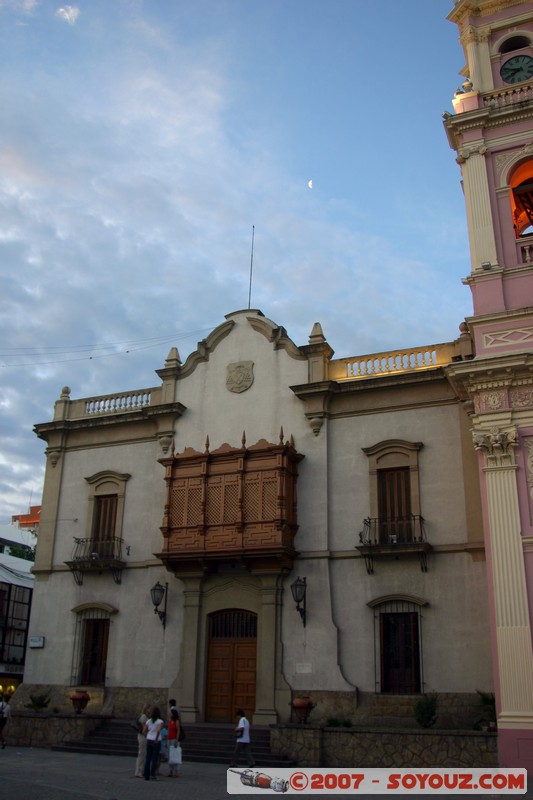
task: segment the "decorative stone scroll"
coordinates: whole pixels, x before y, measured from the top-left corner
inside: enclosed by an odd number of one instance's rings
[[[48,458],[53,468],[55,468],[59,460],[61,453],[61,448],[46,448],[45,454]]]
[[[471,25],[465,27],[460,36],[461,43],[465,46],[471,43],[478,42],[482,43],[490,40],[490,27],[486,27],[478,29]]]
[[[164,455],[167,455],[171,445],[173,444],[173,436],[170,434],[163,434],[158,437],[159,444]]]
[[[478,145],[480,146],[465,147],[460,150],[456,159],[456,162],[459,164],[465,163],[465,161],[474,155],[479,155],[483,156],[487,154],[488,148],[484,145]]]
[[[517,432],[516,428],[505,430],[495,427],[489,431],[481,430],[473,430],[472,433],[475,450],[481,450],[485,455],[487,466],[509,466],[514,464],[514,448],[518,442]]]

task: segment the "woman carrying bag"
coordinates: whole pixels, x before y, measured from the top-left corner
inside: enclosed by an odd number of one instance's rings
[[[145,723],[143,731],[146,736],[146,754],[144,770],[144,780],[157,780],[156,776],[161,744],[160,735],[164,722],[160,715],[160,709],[154,706],[150,716]]]
[[[172,708],[171,712],[171,716],[168,727],[168,753],[169,777],[179,777],[179,772],[182,761],[182,754],[181,747],[179,743],[180,737],[180,730],[181,728],[179,714],[176,708]]]

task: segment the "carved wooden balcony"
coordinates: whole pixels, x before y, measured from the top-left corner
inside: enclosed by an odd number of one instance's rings
[[[74,538],[75,546],[71,561],[66,562],[77,584],[82,586],[84,573],[91,572],[103,573],[109,571],[112,575],[115,583],[120,584],[122,572],[126,565],[122,554],[123,538],[111,537],[105,539],[79,538]]]
[[[360,544],[355,547],[364,558],[368,574],[374,574],[374,557],[382,557],[397,558],[401,555],[417,554],[419,558],[421,570],[427,572],[427,553],[431,551],[431,546],[426,540],[423,517],[419,515],[408,515],[410,516],[387,519],[381,518],[366,518],[363,522],[363,529],[359,534]]]
[[[278,570],[284,567],[291,568],[295,556],[294,539],[297,529],[297,501],[296,492],[297,466],[303,456],[297,453],[292,440],[284,443],[281,432],[279,445],[262,440],[248,448],[243,435],[242,447],[237,449],[227,444],[210,453],[208,441],[204,453],[188,448],[181,454],[160,460],[166,470],[167,494],[162,528],[164,549],[156,555],[176,574],[216,571],[237,564],[252,570]]]

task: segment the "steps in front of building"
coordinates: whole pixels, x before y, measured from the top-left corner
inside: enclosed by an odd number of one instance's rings
[[[199,724],[184,724],[187,739],[183,743],[183,762],[196,762],[230,764],[234,747],[233,725]],[[53,746],[52,750],[71,752],[126,756],[135,759],[137,755],[137,736],[135,730],[126,720],[106,720],[82,741],[75,741]],[[270,732],[268,728],[252,727],[252,749],[256,763],[260,766],[277,767],[290,766],[294,763],[270,752]]]

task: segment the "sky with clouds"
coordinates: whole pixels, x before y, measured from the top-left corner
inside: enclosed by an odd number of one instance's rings
[[[470,272],[467,233],[459,170],[442,126],[442,112],[449,109],[464,61],[455,26],[446,20],[452,0],[105,0],[82,0],[73,6],[42,0],[0,0],[0,523],[41,501],[45,445],[33,435],[32,425],[49,420],[62,386],[70,385],[73,399],[155,385],[170,346],[177,345],[182,361],[227,313],[247,307],[253,230],[254,248],[251,306],[285,327],[296,345],[306,344],[314,322],[319,321],[337,357],[453,340],[459,324],[471,311],[470,293],[460,280]]]

